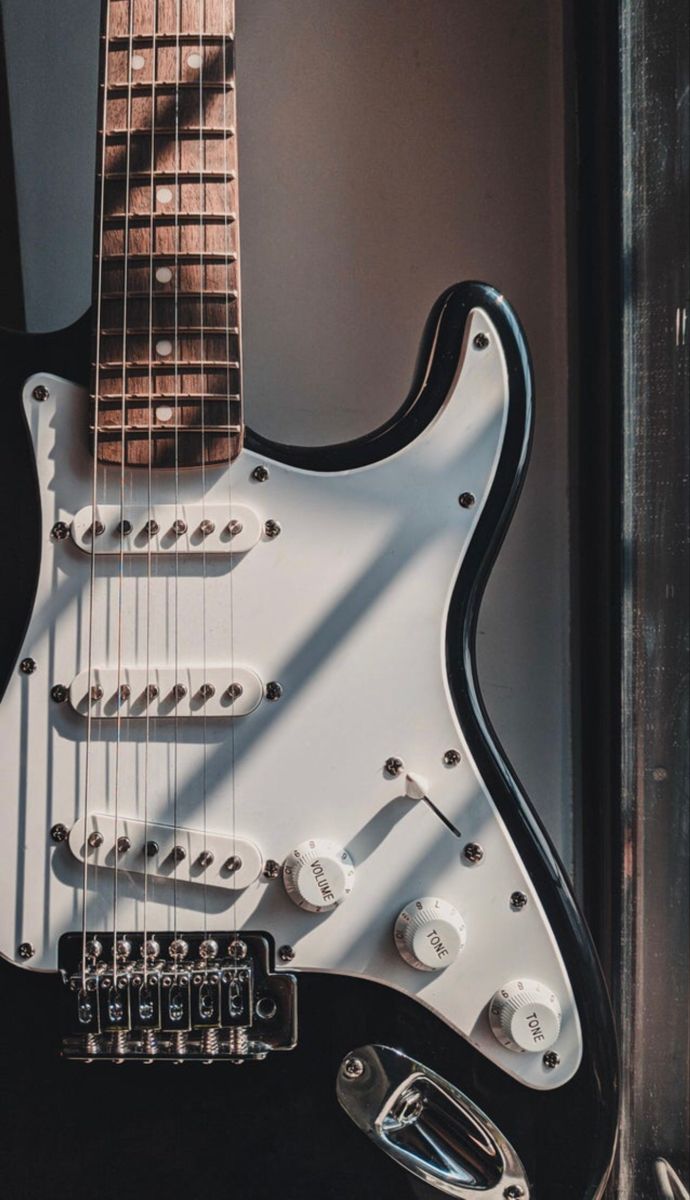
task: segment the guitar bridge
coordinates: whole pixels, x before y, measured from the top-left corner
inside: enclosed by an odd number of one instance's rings
[[[87,1062],[102,1060],[116,1063],[165,1061],[238,1062],[264,1059],[271,1050],[290,1050],[297,1040],[296,977],[286,972],[275,972],[273,940],[265,933],[196,933],[136,934],[118,933],[115,945],[113,934],[88,932],[85,943],[82,933],[68,933],[60,939],[58,960],[62,994],[62,1056]]]

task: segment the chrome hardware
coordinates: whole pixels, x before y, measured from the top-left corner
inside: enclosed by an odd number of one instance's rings
[[[129,939],[118,939],[116,946],[116,956],[118,961],[122,962],[127,960],[131,956],[132,950],[132,944]]]
[[[336,1088],[339,1102],[356,1125],[400,1165],[432,1187],[459,1200],[477,1200],[478,1193],[486,1200],[520,1197],[529,1200],[529,1188],[524,1169],[514,1149],[493,1122],[463,1093],[437,1074],[399,1051],[380,1045],[369,1045],[358,1049],[345,1058],[339,1071]]]
[[[266,684],[265,693],[267,701],[276,701],[280,699],[283,693],[283,689],[281,684],[275,681],[271,681]]]
[[[125,853],[131,849],[132,842],[130,838],[125,835],[121,835],[117,840],[117,850],[119,854]]]
[[[39,402],[44,402],[49,398],[50,394],[48,388],[43,385],[37,385],[32,392],[33,399]]]
[[[90,698],[93,702],[97,702],[103,699],[104,692],[102,686],[99,684],[93,684],[90,690]]]
[[[468,509],[474,506],[476,499],[472,493],[468,492],[464,492],[459,496],[458,501],[459,505],[463,508]]]
[[[68,689],[63,685],[59,684],[53,686],[51,689],[51,699],[56,703],[62,703],[66,701],[69,694]]]
[[[172,693],[175,699],[178,700],[183,699],[187,694],[187,689],[184,685],[180,683],[176,683],[172,689]]]
[[[215,694],[215,686],[207,682],[201,685],[199,689],[199,695],[204,700],[211,699]]]
[[[103,835],[100,831],[96,830],[91,833],[88,838],[88,844],[90,848],[95,849],[103,845],[104,840]]]
[[[293,960],[295,956],[295,952],[292,946],[286,944],[280,947],[278,953],[280,960],[287,963]]]
[[[233,855],[224,862],[224,869],[231,873],[233,873],[242,868],[242,859],[237,855]]]
[[[281,525],[273,519],[268,519],[264,525],[264,531],[267,538],[272,539],[276,538],[281,532]]]
[[[160,944],[156,939],[150,938],[144,943],[143,952],[146,960],[154,960],[158,958],[160,954]]]
[[[251,474],[251,477],[254,481],[263,483],[268,480],[269,476],[268,468],[263,465],[256,466]]]
[[[179,537],[186,533],[188,528],[187,523],[183,520],[178,518],[173,523],[171,528],[174,534]]]
[[[159,533],[160,526],[156,520],[151,518],[144,524],[144,532],[148,535],[149,539]]]
[[[231,519],[227,525],[227,531],[231,537],[237,537],[243,530],[243,525],[238,519]]]
[[[95,960],[101,957],[103,949],[101,941],[96,938],[91,938],[86,943],[86,955],[88,959]]]
[[[35,952],[35,948],[31,942],[23,942],[18,947],[18,956],[23,960],[27,960],[34,956]]]
[[[219,933],[214,939],[195,932],[179,939],[171,933],[156,935],[154,956],[152,939],[142,946],[141,935],[122,933],[114,950],[112,934],[88,934],[89,944],[102,944],[101,962],[82,960],[82,933],[64,934],[59,947],[59,968],[62,982],[63,1055],[84,1061],[94,1057],[115,1062],[194,1061],[262,1059],[273,1049],[291,1049],[296,1043],[296,980],[289,972],[274,973],[272,943],[267,935]],[[126,957],[118,953],[123,942],[132,949]],[[111,966],[114,954],[119,960],[116,973]],[[221,955],[220,946],[229,948]]]
[[[132,522],[125,519],[123,519],[118,522],[117,531],[121,537],[129,536],[132,532],[133,528]]]
[[[20,662],[20,672],[26,675],[33,674],[36,670],[37,666],[36,662],[33,658],[27,657]]]
[[[172,857],[175,862],[183,861],[186,857],[186,851],[183,847],[179,845],[175,845],[171,853]]]
[[[484,850],[478,843],[470,842],[465,845],[463,853],[466,860],[471,864],[475,865],[482,861],[484,856]]]
[[[118,689],[117,695],[120,702],[124,702],[130,698],[131,694],[131,687],[127,684],[122,684]]]
[[[184,505],[156,504],[151,507],[131,504],[103,504],[98,507],[98,537],[93,536],[93,508],[89,504],[76,512],[70,523],[59,522],[54,526],[53,541],[71,537],[77,547],[86,554],[139,556],[164,555],[237,555],[251,550],[262,539],[263,523],[258,514],[243,506],[201,503]]]
[[[402,760],[397,757],[393,756],[388,758],[387,758],[384,764],[384,770],[387,775],[392,778],[399,776],[404,771],[404,765]]]
[[[61,823],[56,823],[51,829],[50,833],[52,840],[58,843],[65,841],[69,835],[69,831],[65,825]]]
[[[456,749],[451,748],[444,753],[443,760],[445,766],[449,767],[453,767],[459,764],[461,760],[460,752]]]
[[[200,866],[205,869],[212,865],[215,857],[212,851],[208,850],[203,850],[199,856],[197,861]]]
[[[546,1069],[553,1070],[560,1064],[560,1056],[554,1051],[548,1051],[543,1056],[543,1064]]]
[[[145,853],[147,857],[154,858],[159,852],[160,847],[159,843],[154,840],[148,840],[145,845]]]
[[[199,530],[204,538],[215,532],[215,522],[205,517],[199,524]]]
[[[159,687],[155,684],[149,683],[145,690],[146,699],[150,702],[156,699],[159,695]]]
[[[489,344],[489,336],[483,332],[478,332],[473,339],[473,345],[476,349],[481,350],[486,349]]]
[[[232,700],[239,698],[243,693],[242,685],[235,683],[231,683],[227,689],[227,696]]]
[[[51,539],[54,541],[62,541],[69,537],[69,527],[66,522],[58,521],[53,526],[51,530]]]
[[[280,864],[275,860],[269,859],[264,863],[263,873],[265,878],[270,879],[277,879],[280,875],[281,871]]]
[[[89,531],[92,537],[101,537],[105,531],[105,525],[101,520],[97,519],[92,522]]]
[[[525,908],[528,902],[527,896],[522,892],[516,891],[511,894],[510,901],[511,907],[516,911],[520,911]]]

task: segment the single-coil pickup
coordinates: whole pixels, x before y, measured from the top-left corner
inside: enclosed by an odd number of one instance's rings
[[[73,518],[70,529],[73,541],[83,552],[109,555],[194,554],[232,555],[247,552],[259,541],[262,531],[261,523],[256,513],[243,506],[204,505],[200,504],[158,505],[147,507],[115,504],[83,507]]]
[[[69,689],[69,700],[76,712],[85,717],[90,713],[95,718],[188,718],[232,718],[246,715],[258,707],[264,694],[263,684],[255,672],[245,667],[211,667],[193,666],[176,669],[170,667],[148,670],[143,667],[115,669],[99,668],[81,672],[72,682]]]
[[[263,864],[261,852],[253,842],[244,837],[166,825],[120,816],[116,824],[114,817],[106,814],[89,814],[86,822],[82,817],[72,828],[69,835],[69,845],[73,855],[82,862],[85,856],[90,866],[122,870],[154,876],[173,881],[205,885],[234,890],[245,888],[260,876]]]

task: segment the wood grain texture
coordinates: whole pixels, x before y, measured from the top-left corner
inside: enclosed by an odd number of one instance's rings
[[[159,467],[231,461],[242,447],[240,361],[234,67],[234,0],[105,0],[103,23],[94,276],[94,328],[92,366],[91,439],[100,462]],[[155,406],[174,411],[161,422]]]

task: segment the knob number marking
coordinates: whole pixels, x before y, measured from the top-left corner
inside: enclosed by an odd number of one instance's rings
[[[395,946],[403,959],[413,968],[423,971],[436,971],[443,970],[455,961],[465,944],[465,924],[459,912],[446,900],[435,897],[424,897],[407,904],[396,920],[393,933]]]
[[[508,983],[495,994],[489,1006],[489,1023],[496,1039],[506,1048],[515,1052],[542,1052],[552,1047],[559,1037],[561,1025],[561,1008],[556,995],[543,983],[530,979],[520,979]]]
[[[283,868],[283,882],[290,899],[299,907],[309,912],[318,913],[328,912],[340,905],[351,892],[355,873],[354,865],[348,852],[329,840],[318,838],[302,843],[292,851],[285,861]]]

